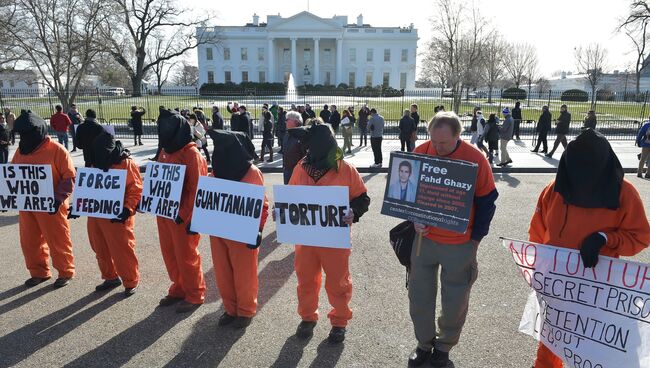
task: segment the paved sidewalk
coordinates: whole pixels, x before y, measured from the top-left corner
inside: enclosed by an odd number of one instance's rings
[[[494,166],[492,171],[497,172],[524,173],[554,173],[556,169],[563,151],[561,147],[557,150],[553,158],[547,158],[542,154],[531,153],[530,140],[510,141],[508,148],[513,164],[505,168]],[[401,149],[399,140],[384,140],[382,146],[384,157],[384,165],[381,169],[369,168],[374,160],[370,145],[358,147],[359,142],[355,138],[352,153],[345,155],[345,159],[357,167],[360,172],[387,172],[389,161],[390,152]],[[635,174],[638,164],[637,155],[641,150],[631,142],[610,142],[626,172]],[[145,139],[142,146],[133,146],[130,140],[122,140],[126,148],[130,150],[137,163],[142,166],[148,162],[155,154],[157,147],[157,141],[153,139]],[[260,162],[257,166],[264,172],[282,172],[282,156],[277,153],[278,147],[273,148],[275,152],[272,163]],[[78,150],[72,154],[75,166],[84,166],[82,152]],[[256,139],[253,141],[258,153],[261,145],[261,139]],[[10,158],[13,157],[13,151],[17,148],[17,144],[10,147]],[[210,140],[208,149],[212,152],[212,144]],[[339,138],[339,146],[343,146],[343,141]],[[420,139],[417,144],[424,143]],[[495,163],[500,162],[495,158]],[[551,146],[553,142],[549,142]]]

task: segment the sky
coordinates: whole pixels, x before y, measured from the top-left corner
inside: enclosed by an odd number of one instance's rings
[[[600,43],[608,50],[607,71],[634,69],[635,58],[631,43],[625,34],[616,33],[616,27],[629,11],[629,0],[474,0],[482,17],[501,33],[507,41],[519,43],[525,42],[537,46],[540,73],[549,78],[555,71],[577,71],[573,48],[592,43]],[[274,0],[240,0],[236,2],[237,11],[220,1],[207,2],[203,0],[182,0],[181,5],[197,10],[208,9],[216,14],[210,25],[242,25],[251,21],[254,13],[260,14],[260,22],[266,22],[266,15],[279,13],[285,18],[306,10],[324,18],[329,18],[335,15],[348,15],[348,23],[355,23],[358,15],[363,14],[365,23],[375,26],[406,26],[413,23],[418,30],[418,52],[422,51],[426,43],[432,36],[431,20],[435,15],[435,2],[431,0],[402,0],[398,1],[348,0]],[[467,6],[471,6],[471,1],[463,1]]]

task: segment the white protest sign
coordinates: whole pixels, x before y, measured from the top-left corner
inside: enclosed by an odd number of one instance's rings
[[[276,228],[278,242],[283,243],[336,248],[351,248],[350,227],[343,222],[343,217],[347,214],[349,205],[349,188],[344,186],[310,186],[274,185],[274,191]]]
[[[36,212],[53,212],[55,203],[51,165],[14,164],[2,164],[0,167],[0,210],[12,210]]]
[[[192,219],[191,230],[196,232],[203,233],[247,244],[255,244],[259,230],[265,195],[263,186],[226,180],[204,176],[199,178]]]
[[[143,182],[143,189],[142,196],[138,210],[139,211],[174,220],[177,216],[179,211],[185,173],[185,165],[181,165],[160,163],[148,163],[146,167],[145,176]]]
[[[75,215],[109,219],[115,218],[122,213],[124,202],[126,179],[126,170],[117,170],[111,169],[106,172],[96,168],[79,168],[76,173],[75,186],[73,194],[72,209],[72,213]]]
[[[601,256],[595,268],[585,268],[577,250],[534,244],[505,238],[503,244],[510,252],[523,277],[533,290],[522,317],[519,330],[534,337],[542,342],[569,367],[574,368],[633,368],[650,367],[650,265]]]

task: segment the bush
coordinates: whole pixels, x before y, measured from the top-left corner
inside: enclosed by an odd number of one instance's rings
[[[604,89],[602,89],[597,91],[596,96],[596,100],[601,101],[614,101],[615,97],[614,93],[610,90]]]
[[[525,90],[524,89],[512,87],[507,89],[503,91],[502,96],[502,98],[516,100],[525,100],[527,96],[527,94]]]
[[[561,101],[584,102],[588,102],[589,100],[589,95],[587,91],[576,89],[570,89],[572,90],[567,90],[561,93]]]
[[[249,94],[251,90],[259,91],[265,93],[275,93],[282,94],[286,93],[286,85],[283,83],[269,83],[247,82],[243,82],[239,84],[229,82],[227,83],[208,83],[204,84],[200,87],[199,92],[202,95],[215,95],[213,94],[224,95],[239,96]]]

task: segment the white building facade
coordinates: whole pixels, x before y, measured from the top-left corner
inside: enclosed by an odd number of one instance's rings
[[[292,74],[296,85],[337,85],[343,83],[351,87],[372,86],[381,85],[398,89],[414,88],[416,71],[417,31],[412,24],[408,27],[372,27],[363,23],[363,16],[358,16],[356,24],[348,24],[348,16],[335,16],[331,18],[321,18],[308,12],[302,12],[288,18],[272,15],[267,16],[267,23],[260,23],[257,14],[253,18],[253,22],[243,26],[197,27],[197,37],[214,32],[219,39],[219,44],[202,44],[198,48],[199,86],[206,83],[277,82],[287,82]]]

